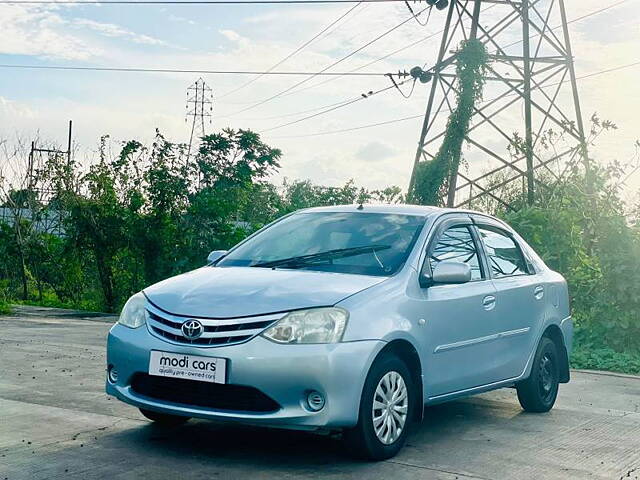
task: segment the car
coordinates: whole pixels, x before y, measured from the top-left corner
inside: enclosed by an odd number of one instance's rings
[[[526,242],[504,222],[479,212],[412,205],[354,205],[312,208],[294,212],[262,228],[228,251],[212,251],[205,266],[154,284],[129,298],[108,336],[106,393],[139,408],[143,415],[160,424],[176,425],[192,417],[245,424],[341,434],[351,453],[376,461],[393,457],[405,443],[411,424],[422,419],[424,407],[500,388],[515,387],[521,407],[527,412],[547,412],[554,406],[560,383],[568,383],[573,331],[567,284],[561,275],[551,270]]]

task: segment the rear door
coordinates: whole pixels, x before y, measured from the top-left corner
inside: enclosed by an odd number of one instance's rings
[[[530,351],[531,340],[536,325],[541,321],[544,315],[545,287],[533,266],[524,253],[523,249],[516,238],[499,223],[486,217],[474,216],[475,227],[481,242],[489,267],[489,273],[496,290],[495,323],[499,337],[494,346],[493,376],[498,380],[510,379],[521,375],[525,367]]]

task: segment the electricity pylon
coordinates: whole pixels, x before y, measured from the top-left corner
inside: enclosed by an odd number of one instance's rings
[[[206,118],[209,118],[209,123],[211,123],[211,119],[213,107],[213,93],[211,87],[209,87],[201,77],[189,87],[187,90],[186,121],[190,117],[192,117],[191,131],[188,150],[188,157],[190,154],[195,134],[200,138],[205,136],[205,130]]]
[[[500,197],[500,190],[521,179],[529,204],[533,203],[536,188],[549,188],[549,182],[542,182],[538,174],[544,171],[545,178],[559,183],[569,167],[577,160],[584,162],[585,171],[590,170],[564,0],[451,0],[441,41],[437,61],[432,69],[433,78],[409,189],[413,191],[418,162],[432,160],[443,139],[448,116],[456,104],[456,50],[462,40],[477,39],[485,45],[490,55],[483,101],[476,104],[466,141],[465,166],[449,179],[447,197],[443,203],[450,207],[470,206],[478,198],[487,196],[509,209],[508,201]],[[552,129],[559,134],[561,148],[544,153],[545,136]],[[514,137],[523,139],[515,149]]]

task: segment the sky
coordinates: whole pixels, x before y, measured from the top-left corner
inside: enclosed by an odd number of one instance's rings
[[[418,83],[409,99],[393,89],[323,115],[281,128],[274,128],[315,112],[298,113],[357,97],[390,86],[390,80],[382,75],[434,61],[445,14],[434,11],[426,27],[417,23],[402,3],[360,4],[327,32],[276,69],[309,72],[319,71],[409,18],[402,26],[327,71],[350,71],[433,33],[434,37],[360,70],[381,75],[356,77],[317,77],[264,104],[246,108],[296,84],[305,77],[265,76],[238,90],[252,75],[202,75],[215,94],[212,123],[207,126],[208,134],[224,127],[249,128],[258,132],[267,143],[284,151],[277,179],[298,178],[335,186],[352,178],[366,188],[379,188],[394,184],[406,188],[414,158],[429,87]],[[222,70],[267,70],[354,6],[350,4],[296,5],[0,5],[0,64],[21,65]],[[133,138],[149,142],[157,128],[172,141],[187,142],[191,127],[185,120],[186,90],[200,75],[191,73],[139,73],[41,70],[0,68],[0,139],[40,138],[65,145],[67,121],[74,121],[74,143],[80,157],[90,156],[97,148],[100,136],[108,134],[115,143]],[[640,136],[640,65],[579,81],[579,90],[585,121],[595,112],[619,125],[617,132],[601,138],[591,153],[600,161],[628,161],[635,153],[634,143]],[[614,8],[569,25],[578,77],[640,61],[640,0],[626,0]],[[577,19],[606,5],[601,0],[566,0],[568,19]],[[626,194],[631,199],[640,188],[640,171],[628,178]],[[407,117],[416,117],[401,122],[331,134],[325,133]],[[417,12],[425,5],[412,2]]]

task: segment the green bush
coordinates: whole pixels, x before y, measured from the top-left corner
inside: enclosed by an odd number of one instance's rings
[[[572,368],[609,371],[631,374],[640,374],[640,355],[635,355],[631,353],[624,353],[618,352],[609,347],[592,347],[585,345],[578,345],[573,354],[571,360],[571,364]]]
[[[2,300],[0,300],[0,315],[5,315],[11,313],[11,309],[9,305],[6,301]]]

